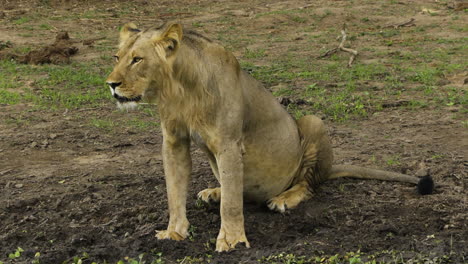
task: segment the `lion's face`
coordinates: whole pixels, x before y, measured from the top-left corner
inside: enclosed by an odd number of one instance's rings
[[[139,31],[133,23],[129,23],[124,26],[120,33],[120,40],[119,49],[115,56],[116,64],[112,72],[108,77],[106,81],[110,88],[113,97],[117,99],[119,108],[132,108],[142,101],[152,101],[157,97],[159,90],[163,89],[170,81],[172,77],[172,67],[179,44],[182,37],[182,30],[180,25],[176,24],[169,25],[157,30]]]

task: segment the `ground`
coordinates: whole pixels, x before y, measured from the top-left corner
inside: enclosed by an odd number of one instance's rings
[[[234,1],[184,0],[162,1],[106,1],[2,0],[0,17],[0,141],[0,263],[117,263],[222,263],[372,263],[466,263],[468,256],[467,187],[468,147],[467,82],[467,11],[456,7],[460,2],[419,0],[413,1],[329,1],[273,0]],[[161,157],[161,136],[156,105],[145,105],[138,111],[126,113],[117,110],[104,81],[112,68],[112,56],[116,49],[119,26],[132,20],[142,28],[159,25],[168,20],[178,21],[224,45],[235,54],[244,69],[263,82],[296,118],[312,113],[321,117],[329,127],[337,164],[352,164],[423,176],[430,173],[436,184],[434,195],[421,196],[408,184],[343,179],[325,182],[309,201],[284,214],[271,212],[264,205],[246,204],[245,211],[246,233],[251,245],[250,250],[240,246],[230,253],[217,254],[214,250],[220,219],[218,205],[206,205],[196,201],[196,192],[217,185],[204,155],[196,148],[192,149],[193,165],[192,181],[188,202],[188,217],[191,223],[189,239],[180,242],[155,240],[155,231],[166,228],[168,220],[165,186]],[[56,35],[65,31],[70,35],[69,50],[79,50],[76,54],[58,52],[61,57],[36,66],[24,58],[29,51],[51,52]],[[360,52],[351,67],[346,67],[350,54],[342,52],[323,58],[317,57],[338,46],[342,24],[346,24],[347,40],[344,45]]]

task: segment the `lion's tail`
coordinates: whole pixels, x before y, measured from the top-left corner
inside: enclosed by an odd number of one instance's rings
[[[433,192],[434,184],[431,176],[425,176],[420,178],[413,176],[392,172],[355,166],[351,165],[334,165],[331,170],[328,179],[331,179],[345,177],[349,177],[363,179],[374,179],[388,181],[396,181],[417,184],[418,192],[423,195],[430,194]]]

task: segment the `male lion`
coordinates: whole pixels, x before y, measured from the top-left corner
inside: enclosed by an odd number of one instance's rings
[[[162,123],[163,143],[162,150],[168,197],[170,219],[167,230],[157,232],[157,238],[181,240],[187,237],[189,224],[186,215],[187,189],[191,171],[190,145],[192,141],[207,154],[213,172],[220,184],[218,188],[205,189],[197,195],[204,201],[220,201],[221,226],[216,245],[216,251],[228,251],[241,242],[250,247],[244,231],[243,198],[266,203],[270,209],[282,212],[287,208],[294,208],[301,202],[311,197],[311,191],[327,179],[347,176],[406,182],[416,184],[419,178],[401,174],[351,166],[332,166],[333,154],[323,121],[314,116],[307,116],[295,121],[265,88],[242,69],[233,54],[204,36],[192,31],[183,31],[180,24],[166,24],[161,27],[140,31],[132,22],[121,28],[119,49],[116,55],[116,65],[106,81],[121,107],[135,105],[141,101],[154,102],[158,105]],[[426,177],[419,185],[422,194],[432,192],[432,180]]]

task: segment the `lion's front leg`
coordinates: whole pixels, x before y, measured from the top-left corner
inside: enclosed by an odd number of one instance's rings
[[[243,210],[243,164],[241,150],[240,146],[238,142],[233,142],[231,143],[222,145],[222,149],[219,154],[219,167],[221,190],[221,228],[217,240],[216,247],[216,251],[220,252],[227,251],[235,247],[239,243],[245,243],[246,247],[250,247],[245,234]]]
[[[191,167],[190,146],[190,142],[186,133],[183,133],[184,129],[179,129],[177,134],[170,134],[163,124],[163,134],[164,138],[163,145],[163,161],[165,174],[169,208],[169,222],[167,230],[158,231],[156,235],[157,239],[163,239],[184,240],[188,235],[189,223],[186,216],[186,207],[187,189],[190,178]]]

